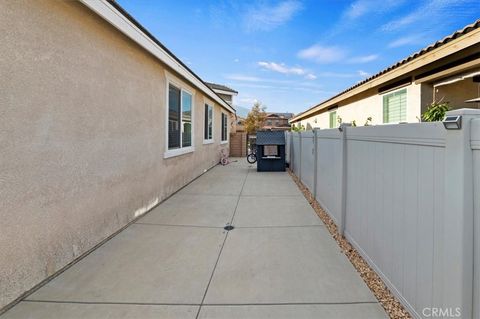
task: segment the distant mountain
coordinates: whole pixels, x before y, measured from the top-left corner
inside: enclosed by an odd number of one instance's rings
[[[245,119],[250,111],[248,108],[236,105],[235,107],[237,115]]]

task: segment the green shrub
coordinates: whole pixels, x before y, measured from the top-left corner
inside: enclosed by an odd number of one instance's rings
[[[292,132],[296,132],[305,131],[305,127],[299,123],[298,122],[298,126],[297,126],[294,124],[292,124],[291,129]]]
[[[427,109],[422,115],[422,120],[426,122],[430,122],[441,121],[443,120],[447,111],[451,109],[448,102],[436,102],[434,101],[433,103],[429,105]]]

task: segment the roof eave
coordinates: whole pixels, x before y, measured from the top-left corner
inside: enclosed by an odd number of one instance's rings
[[[316,113],[322,111],[326,108],[381,84],[401,76],[416,69],[445,57],[451,54],[476,44],[479,42],[480,32],[480,20],[477,21],[423,49],[398,62],[363,81],[312,107],[290,119],[290,123],[295,123]],[[419,64],[415,68],[411,68],[414,64]],[[454,52],[450,52],[452,47],[455,49]],[[434,59],[429,60],[429,57],[434,57]]]
[[[214,100],[224,108],[233,113],[237,111],[225,101],[215,92],[197,75],[150,33],[125,10],[119,4],[112,0],[100,0],[96,1],[84,0],[78,0],[118,30],[131,39],[166,65],[183,77],[208,96]]]

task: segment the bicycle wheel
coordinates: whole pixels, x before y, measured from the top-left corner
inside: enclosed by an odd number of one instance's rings
[[[253,164],[257,161],[256,154],[252,153],[248,155],[247,158],[248,163]]]

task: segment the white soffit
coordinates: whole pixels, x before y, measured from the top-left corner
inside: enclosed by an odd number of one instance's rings
[[[458,75],[450,78],[438,83],[436,83],[432,86],[436,87],[443,86],[451,84],[468,79],[478,75],[480,75],[480,70],[477,71],[465,74]]]

